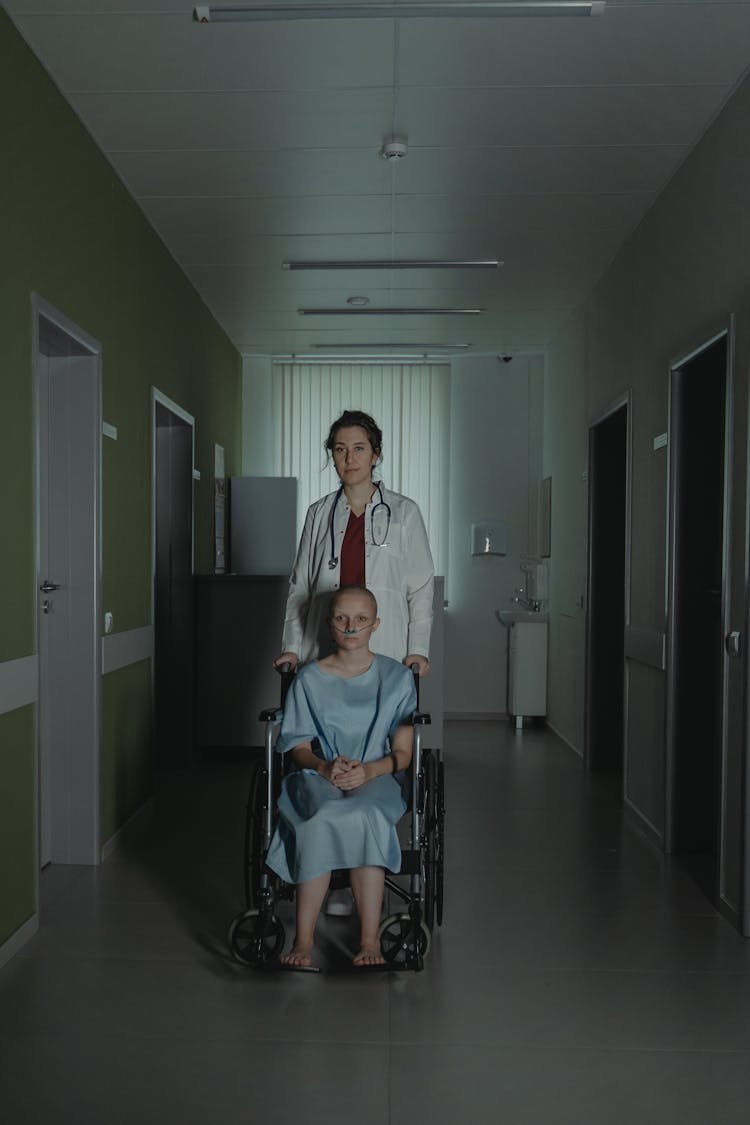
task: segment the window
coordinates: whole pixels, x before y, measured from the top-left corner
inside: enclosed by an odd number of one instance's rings
[[[323,447],[331,424],[345,409],[363,410],[373,416],[383,432],[383,460],[375,474],[388,488],[412,498],[422,510],[437,574],[447,573],[447,539],[450,367],[446,364],[314,364],[276,363],[273,378],[274,414],[277,424],[274,446],[275,474],[298,477],[298,535],[309,504],[339,487],[339,481]]]

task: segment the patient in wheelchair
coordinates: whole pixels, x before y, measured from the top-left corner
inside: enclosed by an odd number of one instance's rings
[[[413,674],[399,662],[370,651],[369,640],[379,623],[376,600],[368,590],[356,586],[340,588],[331,599],[328,618],[336,651],[322,659],[304,666],[297,674],[287,696],[276,751],[292,753],[296,769],[285,777],[278,804],[279,820],[265,863],[287,883],[296,884],[296,936],[292,950],[280,959],[289,966],[310,966],[317,920],[333,871],[347,868],[361,928],[359,949],[353,962],[357,967],[383,963],[378,940],[385,870],[399,871],[401,854],[395,825],[407,809],[398,776],[409,766],[412,754],[411,718],[417,704]]]

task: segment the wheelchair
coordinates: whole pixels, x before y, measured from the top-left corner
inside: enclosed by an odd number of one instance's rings
[[[383,918],[379,930],[380,946],[386,969],[421,972],[430,949],[434,927],[442,925],[444,897],[444,765],[442,751],[422,746],[423,730],[430,722],[430,715],[419,712],[418,703],[413,718],[413,755],[407,775],[408,788],[407,811],[398,828],[402,840],[400,872],[396,875],[385,872],[385,890],[397,899],[403,908]],[[245,821],[243,867],[245,909],[233,919],[228,931],[228,944],[234,959],[245,966],[275,968],[285,943],[285,927],[277,912],[278,902],[294,898],[294,889],[264,864],[278,816],[277,803],[283,779],[291,761],[291,754],[280,755],[274,752],[275,736],[283,714],[283,704],[294,674],[283,666],[280,707],[262,711],[258,719],[265,724],[264,757],[250,784]],[[333,872],[331,889],[347,885],[347,872]],[[419,679],[415,665],[413,670],[419,700]]]

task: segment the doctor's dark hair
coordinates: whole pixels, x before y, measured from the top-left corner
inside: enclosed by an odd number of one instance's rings
[[[359,427],[365,431],[374,453],[378,456],[379,461],[382,460],[382,432],[373,418],[365,412],[354,410],[346,410],[331,426],[324,447],[328,454],[331,454],[334,447],[337,433],[340,429],[348,427]]]

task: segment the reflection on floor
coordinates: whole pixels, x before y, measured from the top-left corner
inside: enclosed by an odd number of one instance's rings
[[[225,926],[241,904],[240,856],[247,767],[223,759],[161,778],[153,815],[100,870],[51,868],[44,875],[41,932],[0,973],[0,1083],[3,1120],[12,1125],[214,1124],[222,1121],[361,1125],[477,1123],[520,1125],[746,1124],[750,1105],[750,946],[721,919],[678,865],[668,863],[623,823],[614,786],[603,778],[585,778],[577,758],[546,730],[514,731],[504,724],[451,724],[447,744],[447,870],[445,922],[421,975],[261,974],[242,969],[226,956]],[[330,919],[323,939],[343,950],[355,948],[351,919]]]

